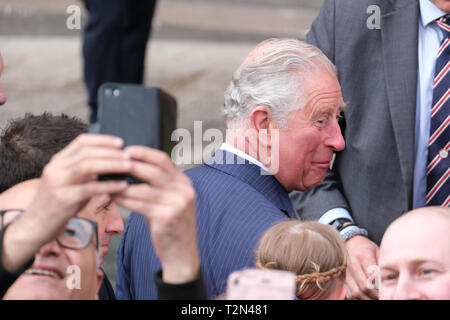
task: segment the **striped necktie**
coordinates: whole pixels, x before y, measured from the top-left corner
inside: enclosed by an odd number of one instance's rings
[[[450,15],[448,15],[436,20],[437,25],[443,30],[444,38],[438,51],[436,60],[435,75],[433,83],[433,92],[430,127],[430,134],[428,150],[427,183],[426,205],[431,205],[450,206],[450,101]]]

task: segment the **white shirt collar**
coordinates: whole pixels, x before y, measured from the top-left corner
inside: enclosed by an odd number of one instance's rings
[[[242,158],[247,160],[252,163],[258,166],[264,170],[268,172],[269,172],[268,168],[262,163],[253,157],[238,149],[226,143],[222,143],[221,147],[219,149],[230,152]]]
[[[430,23],[443,16],[447,14],[446,12],[442,11],[433,3],[429,0],[420,0],[420,12],[422,25],[425,27]]]

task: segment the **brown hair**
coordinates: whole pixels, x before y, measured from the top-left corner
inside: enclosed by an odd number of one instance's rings
[[[344,243],[335,229],[330,226],[313,221],[302,221],[292,220],[279,223],[267,230],[260,241],[256,254],[256,268],[263,268],[284,270],[294,272],[297,276],[297,297],[301,299],[325,299],[344,285],[347,262],[347,251]]]
[[[54,115],[46,112],[39,115],[34,115],[27,112],[24,117],[11,120],[5,129],[0,132],[0,193],[19,183],[30,179],[39,178],[45,165],[49,162],[52,156],[64,148],[79,135],[88,131],[88,125],[76,117],[70,117],[64,114],[58,115]]]

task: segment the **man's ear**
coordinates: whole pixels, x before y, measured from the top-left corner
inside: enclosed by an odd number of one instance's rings
[[[276,122],[269,117],[269,111],[267,107],[263,106],[259,106],[254,108],[250,115],[250,119],[251,125],[253,130],[255,130],[259,137],[264,137],[264,144],[268,147],[270,147],[272,142],[271,136],[274,129],[278,130],[279,128]]]
[[[262,129],[269,130],[270,123],[271,121],[269,117],[269,111],[267,107],[263,106],[257,106],[257,107],[253,109],[250,115],[250,124],[252,128],[258,132]]]

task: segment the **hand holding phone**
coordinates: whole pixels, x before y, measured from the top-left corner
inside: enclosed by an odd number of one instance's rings
[[[98,123],[91,126],[90,132],[111,135],[122,138],[124,142],[124,147],[135,145],[145,146],[164,151],[170,155],[172,143],[170,140],[171,133],[176,128],[176,114],[177,104],[175,98],[158,88],[150,87],[145,87],[141,85],[117,83],[105,83],[99,88],[98,95],[99,108],[98,111]],[[131,184],[142,183],[137,179],[128,175],[107,175],[98,177],[101,180],[124,180]]]

